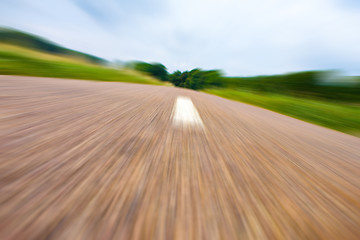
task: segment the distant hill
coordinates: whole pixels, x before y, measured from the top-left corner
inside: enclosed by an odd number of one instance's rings
[[[52,42],[38,36],[16,30],[7,28],[0,27],[0,43],[5,43],[19,46],[33,49],[53,54],[64,55],[68,55],[66,56],[81,58],[87,61],[98,64],[105,64],[107,61],[104,59],[91,55],[62,47]]]

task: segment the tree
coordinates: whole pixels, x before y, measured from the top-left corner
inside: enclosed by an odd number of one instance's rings
[[[152,63],[154,64],[149,64],[151,65],[150,70],[150,74],[155,77],[163,81],[167,81],[168,79],[168,73],[167,68],[163,65],[159,63]]]
[[[175,72],[169,75],[169,81],[175,85],[175,86],[179,86],[180,84],[181,79],[180,77],[182,73],[179,71],[175,71]]]
[[[137,62],[132,62],[126,65],[128,66],[128,67],[138,71],[146,73],[162,81],[167,81],[169,76],[168,72],[165,66],[159,63],[155,63]]]

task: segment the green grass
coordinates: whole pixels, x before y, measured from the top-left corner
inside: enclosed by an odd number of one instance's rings
[[[49,77],[64,78],[83,79],[103,81],[110,81],[125,82],[147,84],[163,85],[164,83],[148,76],[143,75],[134,71],[126,70],[121,70],[90,63],[80,58],[73,58],[66,56],[53,55],[24,48],[5,44],[0,44],[0,75],[17,75],[32,76]]]
[[[223,89],[206,89],[205,92],[226,98],[243,102],[258,106],[277,112],[296,118],[326,127],[340,131],[357,136],[360,134],[360,106],[341,103],[331,102],[294,97],[285,95],[273,94],[268,93],[264,94],[253,92],[249,92],[241,90]]]

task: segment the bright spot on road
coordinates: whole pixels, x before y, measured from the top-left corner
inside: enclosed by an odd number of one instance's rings
[[[174,125],[179,126],[183,125],[184,126],[192,126],[203,127],[203,123],[201,119],[197,110],[193,104],[190,98],[182,96],[179,96],[176,100],[173,111],[172,116]]]

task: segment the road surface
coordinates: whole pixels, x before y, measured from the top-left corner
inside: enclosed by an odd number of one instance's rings
[[[220,239],[360,239],[360,138],[327,129],[256,107],[189,90],[169,87],[74,80],[0,76],[0,239]]]

